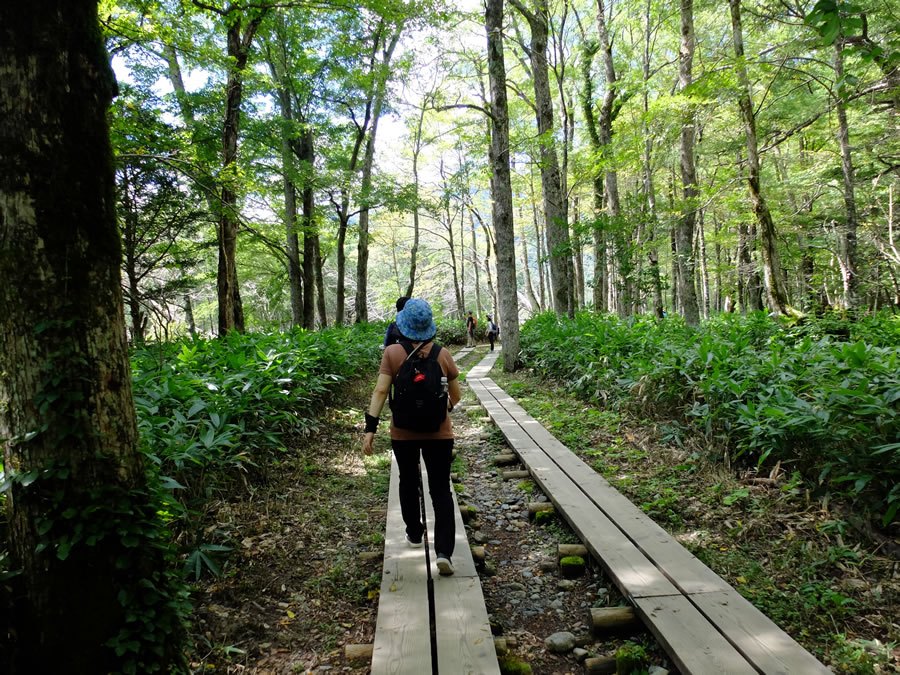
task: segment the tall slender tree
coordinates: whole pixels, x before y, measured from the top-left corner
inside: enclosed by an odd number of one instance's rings
[[[491,102],[491,150],[490,157],[492,165],[492,220],[496,240],[497,270],[500,321],[504,336],[503,355],[504,372],[515,371],[519,350],[519,325],[517,288],[515,262],[515,241],[513,218],[513,206],[510,169],[510,153],[506,71],[503,48],[503,0],[485,0],[485,26],[487,34],[487,47]]]

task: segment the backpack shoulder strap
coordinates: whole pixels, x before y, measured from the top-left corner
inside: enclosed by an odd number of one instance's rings
[[[436,361],[438,357],[440,350],[441,352],[442,347],[436,343],[433,343],[431,351],[429,355],[429,358]]]

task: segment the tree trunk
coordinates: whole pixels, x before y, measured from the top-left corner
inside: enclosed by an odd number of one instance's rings
[[[39,8],[0,2],[0,257],[0,431],[5,477],[10,483],[6,501],[10,569],[22,572],[4,583],[12,586],[15,603],[4,631],[15,636],[16,654],[0,668],[9,673],[103,673],[137,667],[138,660],[169,670],[183,670],[184,626],[167,568],[161,522],[148,496],[134,406],[121,284],[121,247],[115,211],[114,174],[106,116],[116,85],[103,44],[95,2],[44,1]],[[145,598],[149,586],[161,601],[138,606],[131,598]],[[134,650],[118,655],[114,646],[133,642]],[[150,610],[157,611],[150,624],[142,623]],[[141,615],[136,623],[127,618],[135,611]]]
[[[740,89],[739,105],[745,127],[748,171],[747,179],[753,210],[760,227],[760,238],[759,242],[766,293],[771,311],[777,315],[794,312],[789,308],[786,290],[782,276],[774,222],[761,190],[758,147],[753,106],[750,93],[750,84],[744,59],[743,36],[742,32],[740,0],[729,0],[733,33],[733,39],[738,79]]]
[[[417,256],[420,238],[419,203],[419,187],[418,160],[422,145],[421,136],[426,107],[424,103],[420,111],[416,132],[412,166],[414,181],[414,207],[413,214],[414,236],[413,244],[410,253],[410,260],[409,281],[405,295],[408,299],[413,297],[417,264]],[[473,225],[473,242],[474,240],[474,223]]]
[[[314,171],[314,147],[312,130],[307,127],[300,132],[299,147],[299,159],[302,163],[301,168],[302,178],[303,220],[303,260],[302,264],[303,284],[303,327],[309,330],[315,329],[315,236],[314,212],[315,204],[314,194],[315,190]]]
[[[531,62],[535,96],[536,118],[539,137],[541,184],[553,296],[553,308],[559,314],[567,314],[571,303],[569,271],[570,246],[567,220],[565,212],[565,198],[562,193],[559,164],[553,136],[553,109],[547,60],[547,49],[549,26],[548,12],[545,0],[535,0],[535,12],[530,11],[518,0],[509,0],[528,21],[531,32],[531,44],[528,52]]]
[[[487,35],[487,55],[490,85],[492,122],[491,153],[493,176],[492,219],[496,241],[498,286],[500,306],[500,322],[503,332],[503,360],[505,372],[514,372],[519,350],[519,328],[514,239],[510,166],[509,130],[502,31],[503,25],[503,0],[485,0],[485,24]]]
[[[246,65],[254,36],[267,10],[262,9],[244,25],[242,9],[228,9],[227,14],[235,13],[229,19],[227,38],[228,71],[226,89],[225,112],[222,135],[222,172],[224,179],[221,194],[221,210],[218,227],[218,244],[219,248],[217,282],[219,313],[218,329],[220,337],[233,330],[243,333],[245,326],[236,265],[237,233],[239,224],[237,216],[238,208],[235,181],[227,176],[231,173],[230,169],[237,159],[240,117],[243,89],[243,71]]]
[[[585,287],[584,272],[584,255],[581,234],[581,227],[578,196],[573,197],[573,207],[574,253],[575,291],[574,295],[577,309],[584,309],[585,302],[584,285]]]
[[[843,192],[845,207],[845,222],[839,233],[838,242],[838,253],[842,259],[842,276],[844,295],[843,300],[844,308],[852,314],[859,308],[858,285],[857,237],[858,219],[854,188],[854,174],[846,109],[841,100],[840,92],[844,75],[842,40],[840,36],[834,43],[835,56],[834,61],[838,99],[836,107],[839,125],[838,134],[842,162]]]
[[[471,265],[474,272],[476,300],[476,308],[479,316],[483,315],[483,308],[481,296],[480,281],[480,275],[478,261],[478,256],[476,243],[475,226],[474,217],[470,208],[469,213],[471,233]]]
[[[368,322],[367,289],[368,251],[369,237],[369,206],[376,136],[378,124],[386,94],[387,84],[390,74],[389,68],[393,53],[403,29],[402,23],[395,30],[383,52],[381,66],[376,76],[371,128],[366,144],[362,173],[360,196],[359,233],[357,265],[357,289],[355,305],[355,322]]]
[[[594,311],[607,312],[605,230],[602,219],[604,187],[602,173],[598,171],[592,176],[593,198],[593,225],[592,229],[594,252],[594,264],[592,284],[592,300]],[[592,60],[597,50],[597,45],[586,44],[583,49],[581,65],[582,85],[581,104],[591,148],[594,153],[600,154],[602,150],[601,143],[593,108],[593,81],[591,75]]]
[[[699,325],[699,311],[695,287],[695,259],[693,253],[694,230],[698,205],[697,179],[694,155],[695,141],[695,115],[693,105],[687,103],[683,113],[680,146],[680,161],[683,191],[682,198],[682,213],[676,233],[676,247],[678,267],[678,293],[682,308],[682,313],[687,324],[694,326]],[[694,47],[693,0],[681,0],[681,45],[679,55],[679,88],[683,93],[692,83],[692,64]]]
[[[618,93],[617,81],[612,52],[612,45],[609,34],[603,0],[597,0],[598,51],[604,68],[606,83],[606,91],[600,109],[600,116],[596,130],[600,153],[605,165],[604,192],[604,200],[610,224],[618,230],[621,209],[618,188],[618,178],[613,158],[612,139],[612,124],[615,112],[615,104]],[[610,282],[609,268],[607,264],[603,286],[604,298],[608,297],[610,291],[615,291],[614,285]],[[606,262],[606,238],[601,241],[602,251],[602,260]],[[615,253],[620,257],[628,254],[620,245]],[[608,300],[603,303],[604,311],[609,307]]]
[[[652,137],[649,127],[649,91],[650,69],[650,48],[652,32],[651,23],[651,0],[647,0],[645,15],[644,47],[642,60],[644,89],[643,96],[644,119],[643,123],[644,139],[644,182],[643,187],[646,201],[648,228],[647,240],[652,243],[655,237],[657,223],[656,202],[653,181],[652,158]],[[658,252],[653,249],[647,251],[653,295],[653,313],[658,319],[662,319],[664,314],[661,277],[659,266]]]
[[[285,220],[287,263],[291,312],[291,326],[300,326],[303,322],[303,277],[300,266],[295,177],[296,172],[290,136],[293,132],[293,117],[290,94],[281,86],[278,91],[282,120],[281,147],[284,178]],[[274,77],[278,76],[273,62],[270,66]]]
[[[701,209],[699,213],[698,230],[698,238],[699,256],[701,268],[701,275],[703,287],[703,314],[704,318],[709,319],[710,315],[710,288],[705,239],[704,222],[704,210]]]
[[[319,317],[320,326],[324,327],[328,325],[325,299],[323,273],[323,268],[324,262],[321,255],[319,237],[317,233],[313,238],[313,242],[315,266],[315,272],[317,295],[317,306]]]
[[[534,291],[531,276],[527,249],[528,247],[527,237],[525,236],[524,219],[522,215],[521,205],[519,212],[521,227],[521,234],[520,238],[521,242],[522,260],[524,270],[526,291],[530,302],[532,306],[532,313],[537,314],[540,310],[540,305]]]
[[[196,337],[197,331],[193,311],[192,299],[189,293],[185,293],[183,297],[184,303],[185,320],[187,324],[189,332],[192,337]]]

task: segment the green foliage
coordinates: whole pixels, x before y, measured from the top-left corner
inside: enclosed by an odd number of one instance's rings
[[[616,652],[616,671],[617,675],[631,675],[634,673],[644,673],[649,661],[645,648],[633,642],[627,641]]]
[[[746,317],[725,314],[692,331],[677,318],[661,322],[648,318],[622,319],[585,312],[571,320],[546,313],[527,321],[522,332],[523,359],[544,375],[556,377],[582,396],[674,418],[680,426],[704,435],[711,445],[758,466],[778,460],[816,468],[818,475],[806,475],[854,497],[863,494],[879,507],[884,526],[896,518],[900,500],[900,350],[897,346],[900,319],[882,314],[854,324],[831,317],[785,328],[760,312]],[[733,501],[746,495],[735,493],[724,498]]]
[[[498,659],[501,675],[531,675],[533,671],[530,665],[512,655],[504,655]]]

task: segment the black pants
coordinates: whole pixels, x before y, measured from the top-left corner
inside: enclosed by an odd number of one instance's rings
[[[455,540],[455,523],[454,504],[450,489],[450,466],[452,458],[453,439],[414,441],[392,440],[392,446],[397,461],[399,473],[399,495],[402,515],[408,535],[414,540],[419,540],[423,533],[419,496],[419,476],[418,472],[420,451],[428,474],[430,494],[434,511],[434,550],[438,555],[453,556]]]
[[[495,335],[496,334],[492,332],[488,332],[488,336],[490,343],[490,350],[494,352]]]

